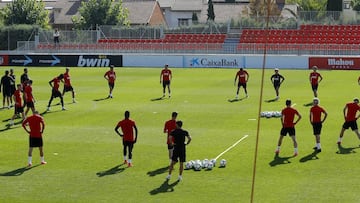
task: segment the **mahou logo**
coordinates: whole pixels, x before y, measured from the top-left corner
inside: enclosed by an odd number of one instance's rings
[[[350,59],[346,60],[344,59],[340,59],[342,58],[338,59],[337,59],[332,58],[328,59],[328,65],[333,66],[354,66],[355,62],[354,64],[354,60]]]

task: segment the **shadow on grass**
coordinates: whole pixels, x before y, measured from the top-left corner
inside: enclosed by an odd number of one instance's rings
[[[313,105],[313,102],[309,102],[311,103],[307,103],[302,106],[308,107]]]
[[[164,97],[154,98],[150,99],[150,101],[159,101],[164,100],[169,98],[162,96]]]
[[[304,163],[305,162],[313,160],[315,160],[319,159],[317,156],[318,153],[320,153],[315,150],[314,152],[310,153],[310,154],[305,156],[300,159],[300,162]]]
[[[228,102],[233,103],[234,102],[238,102],[243,100],[247,98],[248,97],[244,97],[240,98],[228,99]]]
[[[340,143],[338,146],[338,151],[335,153],[340,154],[352,154],[357,152],[355,151],[353,150],[359,148],[360,147],[356,147],[344,148]]]
[[[281,157],[277,154],[275,154],[274,159],[268,164],[272,167],[279,165],[286,164],[287,164],[291,163],[289,159],[292,158],[293,158],[293,156],[287,157]]]
[[[167,166],[165,167],[164,167],[157,169],[156,170],[147,172],[147,175],[152,177],[153,176],[154,176],[165,173],[166,172],[167,172],[169,167]]]
[[[174,191],[174,187],[179,183],[179,180],[178,180],[171,184],[169,184],[169,180],[165,180],[158,188],[156,188],[149,192],[152,195],[156,195],[160,193],[172,192]]]
[[[118,165],[105,171],[102,171],[95,174],[99,177],[101,177],[109,175],[114,175],[118,173],[122,172],[127,168],[123,167],[120,167],[126,164],[121,164],[119,165]]]
[[[35,165],[31,167],[23,167],[10,171],[4,173],[0,173],[0,176],[19,176],[23,174],[25,172],[36,167],[40,166],[40,164],[36,165]]]
[[[6,124],[4,128],[2,129],[0,129],[0,132],[4,132],[5,131],[14,129],[19,128],[22,126],[17,124],[21,124],[22,122],[23,121],[19,121],[15,123],[14,124],[12,128],[10,124]]]
[[[109,95],[108,97],[96,99],[92,100],[96,102],[110,99]]]
[[[265,100],[265,102],[269,103],[278,101],[278,99],[276,98],[273,99]]]

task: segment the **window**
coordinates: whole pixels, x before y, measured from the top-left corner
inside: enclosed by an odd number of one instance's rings
[[[178,25],[179,27],[184,26],[188,26],[189,24],[189,19],[178,19]]]

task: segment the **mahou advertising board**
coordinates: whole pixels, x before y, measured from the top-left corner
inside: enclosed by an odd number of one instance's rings
[[[360,70],[360,58],[354,57],[309,57],[309,68],[310,70],[313,66],[317,66],[320,69],[324,69],[343,70]]]

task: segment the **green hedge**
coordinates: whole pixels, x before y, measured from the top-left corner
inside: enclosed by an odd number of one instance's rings
[[[13,25],[11,26],[6,26],[0,27],[0,50],[15,50],[17,47],[17,42],[20,41],[34,41],[35,31],[38,30],[39,26],[33,25]]]

